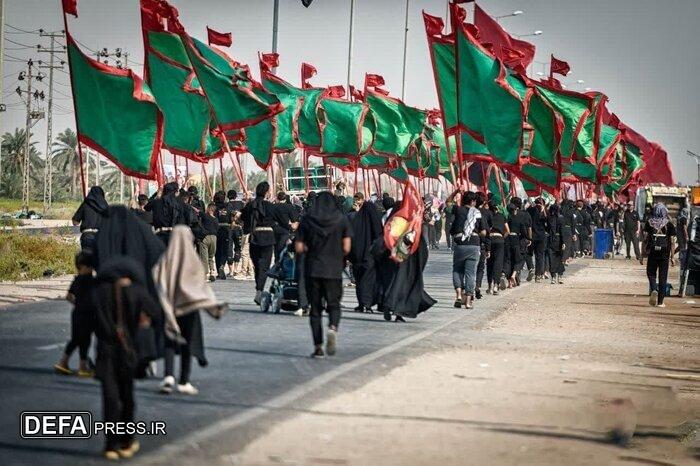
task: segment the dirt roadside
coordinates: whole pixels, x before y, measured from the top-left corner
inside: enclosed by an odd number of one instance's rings
[[[221,464],[311,464],[394,465],[463,464],[486,465],[627,465],[631,464],[672,465],[699,464],[691,455],[691,446],[699,448],[700,412],[700,300],[669,298],[665,309],[649,307],[645,293],[647,284],[642,266],[625,261],[593,261],[561,285],[534,285],[497,318],[473,333],[473,343],[467,347],[425,354],[352,392],[339,394],[283,421],[249,444],[241,453],[220,457]],[[636,433],[627,447],[613,445],[606,438],[613,428]],[[675,437],[685,435],[685,442]]]

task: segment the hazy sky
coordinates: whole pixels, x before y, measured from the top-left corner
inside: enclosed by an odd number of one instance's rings
[[[696,180],[696,165],[685,154],[688,149],[700,154],[700,91],[697,84],[700,73],[699,0],[480,0],[480,5],[493,16],[523,9],[523,15],[501,19],[502,24],[513,34],[527,34],[539,29],[545,32],[541,36],[528,38],[537,46],[537,62],[547,62],[550,52],[570,63],[573,72],[562,81],[571,88],[581,90],[587,87],[606,93],[610,99],[609,107],[625,122],[648,138],[663,145],[669,153],[677,180],[688,184]],[[294,83],[298,83],[300,62],[306,61],[315,65],[320,73],[311,81],[317,85],[342,84],[346,82],[349,8],[350,0],[317,0],[306,10],[298,0],[281,0],[278,48],[282,62],[277,74]],[[233,45],[229,51],[237,60],[248,63],[257,76],[257,53],[271,50],[273,0],[172,0],[190,34],[203,38],[206,24],[219,31],[233,31]],[[405,0],[356,0],[353,81],[360,86],[365,72],[383,74],[391,93],[400,96]],[[16,77],[28,57],[46,60],[48,56],[22,46],[48,45],[48,40],[35,34],[20,33],[12,27],[28,30],[61,30],[63,26],[59,0],[6,0],[5,59],[3,74],[3,99],[9,110],[0,115],[3,132],[24,126],[25,111],[14,91],[18,84]],[[143,60],[138,0],[78,0],[79,19],[69,19],[69,27],[74,37],[91,49],[120,47],[130,53],[130,62],[140,74]],[[436,107],[437,99],[420,10],[436,15],[445,16],[447,0],[411,0],[406,103],[425,108]],[[58,71],[54,119],[54,134],[74,124],[68,74]],[[34,129],[42,153],[45,147],[46,120],[41,120]],[[533,72],[542,71],[545,66],[536,63]]]

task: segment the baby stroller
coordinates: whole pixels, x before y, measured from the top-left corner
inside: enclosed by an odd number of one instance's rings
[[[267,276],[273,280],[268,291],[264,291],[261,296],[261,302],[260,306],[262,312],[269,312],[278,313],[282,310],[295,312],[299,307],[299,299],[298,276],[293,242],[283,249],[277,262],[267,273]]]

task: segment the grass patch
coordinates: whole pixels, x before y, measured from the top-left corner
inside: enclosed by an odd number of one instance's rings
[[[81,201],[75,200],[67,201],[54,201],[48,213],[44,218],[49,219],[71,219],[73,215],[80,205]],[[22,210],[22,199],[0,198],[0,215],[4,213],[13,215],[17,212]],[[43,212],[43,201],[29,201],[29,210],[34,211],[40,214]]]
[[[27,235],[19,233],[0,233],[0,280],[6,280],[13,281],[34,279],[49,275],[59,275],[70,274],[74,272],[74,258],[79,246],[71,240],[57,236]]]

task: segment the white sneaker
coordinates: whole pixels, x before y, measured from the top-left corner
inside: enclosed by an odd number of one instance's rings
[[[177,391],[180,393],[190,395],[197,395],[200,391],[190,383],[189,382],[185,384],[178,384],[177,387]]]
[[[175,380],[173,376],[166,376],[161,383],[160,388],[160,393],[167,394],[168,394],[172,393],[174,385],[175,385]]]
[[[302,317],[304,312],[302,308],[298,308],[294,313],[295,316]]]
[[[657,304],[656,307],[663,308],[667,307],[666,306],[665,303],[660,303],[662,304]]]
[[[331,356],[335,354],[336,353],[336,349],[337,331],[333,329],[329,329],[328,331],[326,347],[326,353]]]

